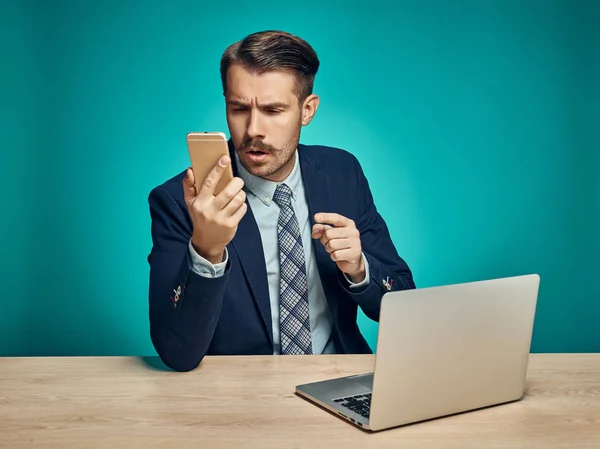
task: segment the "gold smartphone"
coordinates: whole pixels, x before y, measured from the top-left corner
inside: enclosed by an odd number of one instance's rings
[[[186,137],[190,159],[195,180],[195,186],[197,191],[221,157],[225,155],[229,156],[229,152],[226,135],[221,132],[189,132]],[[218,195],[223,189],[233,178],[233,172],[230,164],[223,173],[221,178],[215,188],[214,195]]]

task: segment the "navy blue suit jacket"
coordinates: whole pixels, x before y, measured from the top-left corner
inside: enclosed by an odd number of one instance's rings
[[[196,368],[205,355],[236,355],[273,354],[271,314],[266,270],[259,230],[250,207],[241,221],[235,236],[228,246],[229,259],[223,277],[205,278],[192,271],[188,245],[194,228],[183,197],[182,182],[186,172],[182,173],[152,190],[148,198],[152,223],[151,227],[153,246],[148,258],[150,266],[149,311],[151,338],[158,355],[166,365],[177,371],[188,371]],[[366,287],[350,290],[347,282],[318,239],[313,241],[317,266],[331,313],[334,344],[338,353],[368,353],[372,352],[357,327],[357,306],[370,318],[378,322],[381,298],[391,284],[391,290],[415,288],[410,269],[397,252],[392,242],[386,225],[376,209],[368,183],[356,158],[346,151],[329,147],[298,145],[299,159],[309,207],[311,225],[317,212],[337,213],[354,220],[361,236],[362,249],[369,262],[371,282]],[[230,149],[235,176],[237,171],[230,141]]]

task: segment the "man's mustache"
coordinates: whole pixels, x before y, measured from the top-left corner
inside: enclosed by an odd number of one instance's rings
[[[278,151],[277,148],[265,143],[258,139],[252,139],[246,141],[240,145],[239,150],[244,151],[251,149],[259,150],[265,152],[269,152],[269,153]]]

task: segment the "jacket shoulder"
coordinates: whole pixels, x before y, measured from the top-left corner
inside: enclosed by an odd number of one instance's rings
[[[178,174],[160,184],[156,186],[150,191],[149,198],[152,199],[158,195],[166,193],[168,194],[179,203],[183,203],[183,189],[182,184],[186,174],[186,169]]]
[[[341,148],[331,146],[319,145],[299,145],[299,153],[315,165],[325,165],[330,167],[335,166],[340,164],[345,167],[351,165],[359,164],[358,160],[353,154],[346,150]]]

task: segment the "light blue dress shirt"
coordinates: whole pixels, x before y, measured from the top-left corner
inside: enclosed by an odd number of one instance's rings
[[[274,354],[280,354],[279,305],[279,297],[280,267],[277,226],[280,208],[273,200],[274,192],[279,184],[250,174],[241,163],[236,154],[237,166],[244,185],[249,205],[252,210],[260,232],[266,266],[270,299],[274,348]],[[288,177],[283,181],[292,191],[292,207],[297,217],[301,233],[306,262],[311,336],[314,354],[336,353],[331,336],[331,317],[317,267],[312,242],[312,229],[297,151],[294,168]],[[216,264],[211,263],[197,254],[190,241],[189,250],[193,261],[192,270],[200,275],[207,277],[217,277],[223,275],[228,259],[228,254],[226,249],[223,262]],[[346,276],[350,288],[358,288],[370,283],[368,262],[363,253],[366,272],[366,277],[361,283],[355,284]]]

